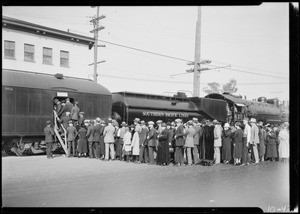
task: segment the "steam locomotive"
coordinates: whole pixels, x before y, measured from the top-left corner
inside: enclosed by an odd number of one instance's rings
[[[80,109],[85,112],[86,119],[94,119],[97,117],[104,119],[111,117],[117,120],[118,122],[125,121],[129,124],[133,123],[133,119],[137,117],[146,121],[153,120],[172,121],[177,118],[181,118],[185,122],[196,116],[199,120],[206,119],[217,119],[223,123],[231,121],[233,122],[242,120],[245,117],[253,117],[266,123],[276,123],[288,121],[288,111],[283,111],[276,100],[268,100],[260,98],[258,102],[246,100],[229,94],[210,94],[203,98],[195,97],[188,97],[183,93],[178,93],[172,97],[150,94],[146,94],[131,92],[120,92],[112,93],[104,87],[88,79],[69,77],[64,76],[60,74],[53,75],[23,71],[4,69],[2,71],[2,150],[11,155],[24,155],[45,153],[44,130],[46,120],[56,121],[54,118],[54,99],[62,100],[69,96],[71,103],[78,101]],[[57,134],[53,148],[53,152],[63,152],[65,149],[64,140]]]

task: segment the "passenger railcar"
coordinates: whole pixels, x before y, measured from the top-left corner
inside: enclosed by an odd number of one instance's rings
[[[14,70],[2,70],[2,148],[6,153],[10,154],[14,153],[18,155],[45,152],[44,145],[43,146],[45,121],[49,119],[53,121],[53,100],[56,98],[60,100],[70,97],[71,102],[78,101],[80,110],[84,112],[87,119],[99,117],[106,118],[111,115],[112,98],[109,90],[102,86],[90,80],[86,79],[67,77],[60,75],[52,75]],[[60,144],[56,143],[54,149],[59,148]]]

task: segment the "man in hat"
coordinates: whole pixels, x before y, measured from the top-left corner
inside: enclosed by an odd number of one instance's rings
[[[249,149],[251,138],[251,127],[250,127],[248,118],[244,118],[243,121],[244,126],[243,141],[243,152],[242,161],[242,165],[248,165],[249,163],[249,157],[248,152],[249,154]]]
[[[78,101],[75,101],[75,103],[73,107],[72,105],[70,116],[75,126],[76,124],[77,126],[77,122],[79,118],[79,114],[80,110],[78,106]],[[78,126],[81,127],[81,125]]]
[[[70,101],[70,99],[68,98],[66,98],[66,102],[65,105],[63,105],[61,109],[58,113],[58,117],[61,117],[64,113],[68,111],[69,112],[71,112],[73,105]]]
[[[94,120],[90,120],[89,125],[87,129],[87,137],[88,141],[89,153],[89,158],[93,158],[94,156],[93,157],[94,152],[93,147],[93,141],[95,129],[94,124]]]
[[[199,145],[199,141],[202,130],[202,126],[201,128],[199,121],[198,123],[198,118],[194,117],[192,121],[193,121],[195,131],[193,140],[194,139],[193,156],[193,160],[194,164],[199,164],[199,154],[198,149]]]
[[[251,118],[250,121],[251,128],[250,143],[253,154],[254,154],[255,164],[259,163],[259,159],[258,150],[257,148],[259,143],[260,143],[259,140],[259,130],[256,124],[256,120],[255,118]]]
[[[109,159],[109,150],[110,152],[110,156],[111,160],[113,160],[115,159],[114,142],[115,142],[114,139],[115,128],[112,124],[112,119],[108,119],[108,125],[104,128],[103,137],[104,135],[105,151],[105,160],[108,161]]]
[[[219,164],[221,158],[220,149],[222,145],[222,140],[221,135],[222,137],[222,130],[223,132],[220,122],[215,119],[214,121],[213,119],[214,129],[214,156],[215,164]],[[227,123],[225,124],[229,126],[229,124]]]
[[[257,125],[259,129],[259,143],[260,141],[258,148],[258,150],[260,161],[264,161],[265,152],[266,148],[266,141],[265,143],[267,135],[267,134],[264,128],[263,127],[263,123],[261,120]]]
[[[100,145],[101,131],[102,127],[101,124],[101,120],[98,116],[96,119],[96,121],[94,129],[93,141],[93,145],[94,155],[96,159],[100,159]]]
[[[83,123],[85,119],[85,115],[84,117],[85,113],[83,112],[79,112],[78,126],[78,127],[82,126]]]
[[[179,166],[183,164],[183,147],[185,143],[184,138],[185,133],[184,132],[184,128],[181,119],[177,119],[175,120],[176,124],[175,137],[174,135],[175,141],[175,155],[174,153],[175,159],[175,164]]]
[[[157,124],[157,128],[158,134],[162,131],[162,122],[164,121],[161,120],[159,120],[155,123]]]
[[[147,149],[148,151],[147,145],[147,141],[148,129],[144,120],[141,121],[141,126],[140,141],[139,146],[140,144],[139,157],[139,164],[144,162],[145,163],[149,162],[148,161],[148,154]]]
[[[157,136],[157,132],[154,127],[153,128],[154,123],[153,121],[149,121],[148,123],[149,127],[149,130],[147,138],[148,140],[148,150],[150,161],[149,165],[150,164],[154,164],[154,149],[156,146]]]
[[[121,124],[121,128],[118,129],[117,137],[119,138],[118,141],[117,147],[116,150],[116,155],[117,159],[121,160],[122,162],[123,158],[123,152],[122,150],[124,142],[123,139],[126,132],[126,125],[127,125],[125,121],[124,120]]]
[[[46,150],[47,158],[52,158],[52,148],[53,138],[54,132],[52,127],[51,126],[51,121],[49,120],[47,120],[46,123],[47,124],[45,128],[44,129],[45,138],[46,146]]]
[[[75,140],[77,135],[77,131],[75,127],[73,125],[73,121],[70,120],[68,123],[69,123],[69,127],[67,127],[67,133],[68,149],[68,157],[70,157],[71,153],[71,147],[72,149],[72,154],[75,158],[76,154],[76,142]]]
[[[58,111],[59,113],[62,107],[60,100],[59,101],[56,97],[54,100],[54,101],[56,113],[58,114]]]
[[[62,115],[61,119],[59,120],[60,124],[61,122],[63,126],[66,131],[68,126],[70,120],[71,120],[70,116],[70,112],[66,112],[66,114]]]

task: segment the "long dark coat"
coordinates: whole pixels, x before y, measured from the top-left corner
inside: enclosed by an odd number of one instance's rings
[[[214,160],[214,127],[212,126],[207,126],[207,125],[202,128],[202,135],[200,135],[199,149],[200,151],[200,159],[210,160]]]
[[[227,130],[223,130],[222,137],[222,160],[226,161],[230,161],[232,158],[232,140],[233,132],[229,129]]]
[[[86,134],[87,136],[87,130],[85,128],[81,127],[78,132],[79,139],[78,142],[78,149],[79,153],[87,153],[87,139]]]
[[[259,130],[259,140],[260,142],[258,146],[259,150],[259,155],[260,157],[264,157],[266,148],[266,142],[267,134],[265,130],[261,128]]]
[[[274,131],[270,131],[267,135],[267,148],[266,157],[269,158],[277,158],[277,152],[276,133]]]
[[[158,141],[159,141],[158,145],[157,158],[157,164],[160,165],[164,163],[169,164],[170,160],[169,155],[169,151],[168,134],[169,136],[167,129],[163,130],[159,136]]]
[[[242,158],[243,144],[242,139],[243,141],[243,130],[241,129],[237,129],[233,134],[233,158],[237,158],[241,159]]]

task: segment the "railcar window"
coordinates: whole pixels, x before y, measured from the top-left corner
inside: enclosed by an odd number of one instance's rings
[[[15,42],[13,41],[9,41],[5,40],[4,43],[4,49],[5,49],[4,53],[4,57],[8,59],[15,59]]]

